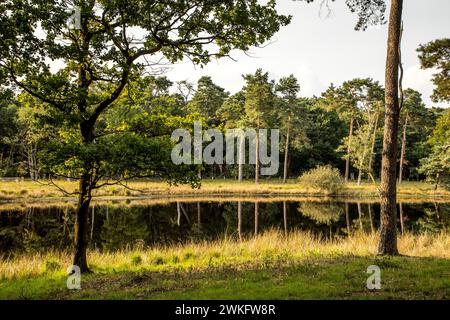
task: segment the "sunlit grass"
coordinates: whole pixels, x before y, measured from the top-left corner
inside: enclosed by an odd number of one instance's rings
[[[97,250],[89,250],[88,259],[93,270],[102,273],[145,270],[153,271],[176,270],[198,270],[231,266],[236,269],[281,263],[285,264],[311,258],[323,257],[356,256],[366,257],[375,255],[378,238],[377,234],[356,233],[346,238],[337,238],[329,240],[322,239],[312,233],[303,231],[290,232],[286,237],[281,231],[272,230],[258,236],[239,241],[234,238],[211,242],[191,243],[169,247],[135,248],[113,252],[101,252]],[[57,274],[64,275],[66,269],[71,263],[71,253],[67,251],[41,254],[34,254],[20,255],[14,258],[2,257],[0,261],[0,278],[5,279],[36,277],[48,274]],[[450,259],[450,235],[443,233],[434,235],[430,234],[415,235],[407,233],[399,237],[398,242],[399,251],[404,255],[415,257],[432,257]]]
[[[127,188],[123,186],[108,186],[94,191],[94,196],[99,197],[127,197],[150,196],[171,196],[184,195],[197,196],[210,194],[269,195],[283,195],[287,196],[300,195],[328,195],[326,191],[315,188],[299,183],[297,179],[291,179],[284,185],[280,179],[263,180],[257,185],[251,180],[240,182],[233,180],[215,180],[207,179],[202,181],[201,189],[193,189],[188,185],[171,186],[161,181],[132,181],[127,184]],[[0,199],[9,200],[59,198],[68,196],[55,187],[43,181],[41,183],[25,180],[19,181],[0,181]],[[411,182],[407,181],[398,186],[398,198],[421,197],[450,197],[450,191],[442,188],[435,190],[433,185],[425,182]],[[378,197],[378,184],[364,182],[359,186],[354,182],[350,182],[335,195],[359,197]],[[78,189],[76,181],[61,180],[56,183],[63,189],[70,193],[74,192]]]

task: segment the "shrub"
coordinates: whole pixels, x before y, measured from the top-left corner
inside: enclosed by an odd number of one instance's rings
[[[299,179],[301,183],[306,185],[326,191],[329,193],[335,193],[343,187],[344,183],[342,178],[337,168],[333,168],[329,165],[324,166],[319,166],[304,173]]]
[[[136,266],[141,264],[142,262],[143,261],[141,256],[137,254],[137,255],[132,256],[131,261],[132,259],[132,264]]]

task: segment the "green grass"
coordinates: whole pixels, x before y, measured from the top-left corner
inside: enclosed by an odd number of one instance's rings
[[[406,256],[390,258],[373,256],[378,238],[376,234],[356,233],[345,239],[324,240],[305,232],[297,231],[286,236],[274,230],[256,237],[240,241],[229,239],[213,242],[193,243],[171,247],[147,248],[109,253],[89,251],[88,257],[93,273],[82,276],[82,290],[76,291],[66,290],[65,268],[70,264],[70,253],[65,252],[26,256],[0,260],[0,299],[312,299],[450,299],[450,235],[444,233],[436,235],[420,235],[406,234],[399,237],[399,251]],[[382,289],[373,291],[366,289],[367,269],[368,265],[378,265],[381,269]]]
[[[450,299],[450,259],[402,257],[387,258],[343,256],[332,258],[314,258],[295,263],[243,268],[228,267],[186,271],[177,270],[154,272],[144,270],[136,272],[99,273],[82,276],[82,290],[66,290],[64,276],[44,276],[33,279],[24,279],[16,280],[5,286],[5,280],[0,283],[0,298],[5,299],[176,299]],[[376,264],[381,267],[381,290],[370,290],[366,288],[367,274],[367,266]]]

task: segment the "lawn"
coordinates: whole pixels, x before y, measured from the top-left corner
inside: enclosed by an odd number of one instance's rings
[[[374,256],[378,236],[359,233],[344,239],[324,240],[300,231],[285,236],[275,231],[271,231],[257,237],[239,241],[231,239],[208,243],[195,243],[165,248],[141,248],[111,253],[89,252],[89,260],[93,273],[82,276],[82,290],[66,290],[65,266],[70,264],[70,253],[48,253],[44,255],[37,254],[0,260],[0,299],[7,299],[450,299],[450,235],[444,233],[436,235],[420,235],[406,234],[399,237],[399,250],[404,256],[390,258]],[[365,287],[368,275],[366,271],[369,265],[378,265],[381,270],[381,290],[370,290]]]

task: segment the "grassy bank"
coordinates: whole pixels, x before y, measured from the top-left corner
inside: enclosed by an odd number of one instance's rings
[[[241,196],[250,195],[271,195],[300,196],[304,195],[315,196],[328,195],[327,191],[314,188],[304,185],[293,179],[284,184],[279,180],[262,180],[257,186],[253,181],[245,181],[240,183],[235,180],[204,180],[200,189],[193,189],[188,185],[170,186],[166,183],[158,181],[133,181],[128,183],[127,187],[121,186],[109,186],[95,191],[94,195],[98,197],[116,197],[171,196],[189,195],[191,196],[236,194]],[[58,198],[70,198],[75,196],[63,193],[57,188],[44,181],[40,182],[26,181],[0,181],[0,200],[16,200],[21,201],[29,199]],[[403,182],[398,188],[398,198],[414,198],[421,197],[428,198],[432,197],[439,198],[450,198],[450,191],[441,188],[434,190],[434,185],[424,182]],[[355,182],[349,182],[335,195],[349,197],[378,197],[378,184],[364,183],[358,186]],[[57,181],[58,186],[71,193],[77,190],[77,182]]]
[[[93,298],[200,299],[284,299],[321,298],[333,299],[348,298],[368,299],[387,298],[409,299],[414,298],[450,298],[450,235],[404,235],[399,238],[399,251],[406,256],[392,258],[374,257],[378,236],[359,233],[345,239],[324,240],[304,232],[293,232],[286,237],[278,232],[272,231],[254,238],[238,241],[230,239],[209,243],[195,243],[165,248],[137,248],[113,253],[89,252],[89,260],[94,273],[82,277],[82,291],[70,291],[65,288],[65,269],[70,263],[70,254],[63,252],[40,255],[26,255],[11,259],[4,257],[0,260],[0,299],[14,298],[87,299]],[[374,264],[382,269],[382,290],[371,291],[366,289],[367,267]]]

